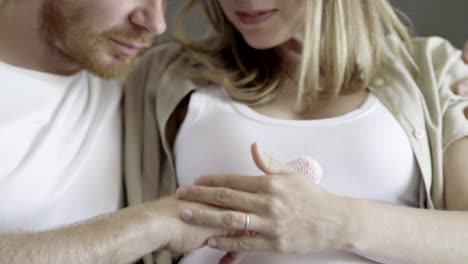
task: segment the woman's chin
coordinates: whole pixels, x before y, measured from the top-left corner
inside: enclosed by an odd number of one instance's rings
[[[281,42],[270,40],[272,39],[258,38],[246,38],[244,37],[245,40],[248,45],[253,48],[259,50],[264,50],[274,48],[280,45],[282,43]]]

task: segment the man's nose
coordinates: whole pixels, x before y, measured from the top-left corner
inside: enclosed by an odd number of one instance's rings
[[[167,26],[165,19],[165,13],[166,5],[165,0],[146,0],[145,3],[131,14],[130,19],[132,23],[146,30],[150,33],[154,34],[155,36],[163,34],[166,30]]]

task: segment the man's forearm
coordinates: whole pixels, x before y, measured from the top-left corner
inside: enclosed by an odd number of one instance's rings
[[[124,263],[128,263],[164,245],[165,241],[162,233],[155,230],[162,230],[158,222],[154,222],[154,217],[147,216],[130,207],[122,211],[83,223],[50,231],[35,233],[11,234],[0,234],[0,263]]]

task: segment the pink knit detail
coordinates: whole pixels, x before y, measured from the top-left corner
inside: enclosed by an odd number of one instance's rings
[[[323,176],[323,171],[322,167],[319,162],[309,157],[301,157],[301,158],[290,161],[287,165],[296,171],[302,174],[312,181],[317,184],[319,184]]]

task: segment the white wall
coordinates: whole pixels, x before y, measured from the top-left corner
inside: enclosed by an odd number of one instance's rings
[[[448,39],[456,46],[461,47],[466,39],[468,41],[468,0],[390,0],[396,7],[406,13],[414,23],[415,31],[419,35],[425,36],[432,35],[438,35]],[[202,16],[196,13],[190,15],[189,20],[188,29],[191,34],[196,36],[204,32],[205,27]],[[172,19],[176,10],[186,1],[184,0],[172,0],[170,4],[168,12],[168,20]],[[169,26],[169,31],[172,29]]]

